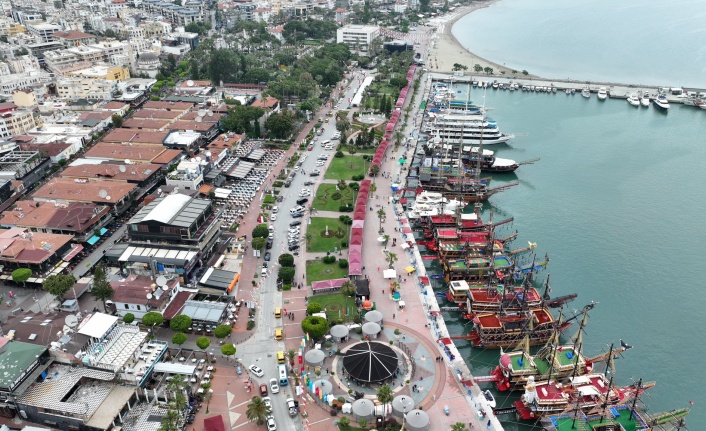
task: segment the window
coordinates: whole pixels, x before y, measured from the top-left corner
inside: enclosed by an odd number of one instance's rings
[[[138,310],[142,310],[141,309],[140,305],[136,305],[136,309]]]
[[[125,309],[129,309],[129,305],[127,304],[125,304]]]

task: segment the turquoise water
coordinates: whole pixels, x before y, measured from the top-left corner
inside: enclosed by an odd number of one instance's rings
[[[703,137],[706,132],[706,111],[676,105],[666,115],[652,107],[636,109],[623,100],[585,99],[578,95],[530,93],[488,90],[486,100],[503,132],[525,133],[506,145],[490,146],[498,155],[519,161],[539,157],[537,164],[520,167],[515,174],[494,175],[493,186],[517,181],[520,185],[490,198],[496,219],[515,216],[515,223],[507,228],[520,233],[512,248],[523,248],[528,241],[537,242],[537,257],[549,254],[551,261],[543,276],[549,271],[554,295],[578,293],[580,297],[569,306],[576,311],[591,300],[599,303],[592,312],[585,338],[585,352],[589,355],[607,351],[610,343],[618,343],[621,338],[635,347],[617,362],[616,383],[627,384],[640,378],[658,383],[645,400],[652,413],[687,406],[691,399],[695,404],[688,421],[691,429],[703,429],[706,416],[701,406],[706,405],[702,384],[706,375],[698,361],[706,355],[700,323],[706,301],[703,285],[703,246],[706,242],[703,219],[706,208],[704,196],[706,148]],[[473,350],[463,340],[457,344],[476,375],[486,375],[497,364],[498,352]],[[469,329],[452,313],[446,313],[452,333],[459,334]],[[518,429],[508,416],[507,430]],[[475,92],[473,98],[480,101],[482,95]],[[435,280],[440,292],[445,287]],[[498,401],[509,403],[501,394]]]
[[[452,31],[462,45],[482,57],[519,71],[524,70],[546,78],[590,80],[652,85],[706,87],[706,3],[702,0],[679,0],[670,2],[662,0],[592,0],[585,3],[561,0],[503,0],[458,20]]]

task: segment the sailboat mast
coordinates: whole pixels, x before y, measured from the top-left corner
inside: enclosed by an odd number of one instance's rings
[[[637,387],[637,391],[633,401],[630,415],[629,420],[632,420],[633,418],[638,398],[639,392],[642,386],[642,378],[640,378]]]
[[[610,379],[608,387],[608,391],[606,392],[606,396],[604,400],[603,407],[603,409],[599,423],[603,423],[603,422],[609,402],[609,397],[611,396],[611,392],[613,387],[613,381],[614,377],[612,374]]]

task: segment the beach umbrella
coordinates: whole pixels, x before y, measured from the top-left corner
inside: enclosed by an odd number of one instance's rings
[[[406,159],[402,158],[401,157],[398,161],[398,162],[400,165],[404,165],[407,161]]]

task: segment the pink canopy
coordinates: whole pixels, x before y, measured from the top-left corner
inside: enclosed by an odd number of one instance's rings
[[[338,278],[340,279],[335,279],[320,281],[312,282],[312,290],[315,292],[319,291],[323,291],[340,288],[346,281],[351,281],[347,278]]]

